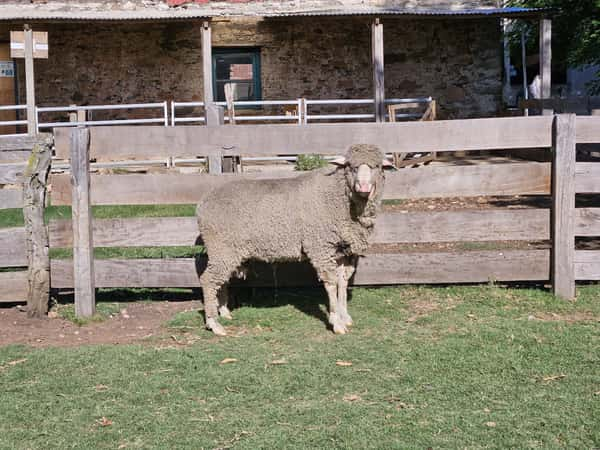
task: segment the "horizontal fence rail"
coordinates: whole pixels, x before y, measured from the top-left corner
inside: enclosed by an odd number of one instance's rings
[[[307,154],[338,155],[344,154],[349,146],[358,143],[368,143],[379,146],[385,153],[414,152],[450,152],[476,150],[496,150],[536,148],[549,148],[552,143],[552,116],[539,116],[527,118],[504,118],[438,121],[425,122],[310,124],[301,127],[289,124],[272,125],[251,125],[228,128],[226,132],[218,127],[193,126],[189,127],[147,127],[142,134],[139,129],[130,127],[97,127],[91,129],[90,157],[97,160],[143,159],[168,156],[179,157],[190,157],[219,155],[268,156]],[[55,129],[56,156],[66,160],[69,156],[69,130]]]
[[[8,302],[10,303],[27,301],[28,295],[28,277],[27,271],[15,271],[13,272],[0,272],[0,303]]]
[[[27,125],[28,122],[26,118],[25,119],[5,120],[0,120],[0,127],[9,126],[7,127],[18,126],[22,126]],[[27,111],[27,105],[0,105],[0,111]],[[2,136],[19,136],[24,133],[15,133],[13,134],[6,134]]]
[[[388,173],[383,195],[383,199],[395,199],[493,195],[550,195],[550,163],[516,163],[508,164],[473,166],[453,166],[435,167],[427,166],[406,171]],[[303,176],[297,172],[278,173],[248,174],[241,175],[227,174],[220,175],[198,174],[154,174],[150,176],[142,174],[116,175],[91,175],[91,203],[97,205],[136,204],[195,204],[202,200],[216,187],[241,178],[252,179],[269,179]],[[51,176],[52,192],[52,201],[54,205],[71,205],[71,189],[70,174],[55,174]]]
[[[45,129],[61,127],[86,126],[150,124],[155,123],[168,126],[169,122],[168,117],[168,101],[159,103],[131,104],[107,105],[72,106],[58,107],[37,107],[36,109],[38,116],[38,129]],[[72,112],[76,113],[80,111],[84,112],[122,110],[140,110],[143,109],[157,109],[162,115],[161,117],[151,118],[118,119],[102,120],[75,120],[67,122],[41,122],[39,118],[40,114],[54,112]]]
[[[360,259],[356,274],[351,284],[356,285],[374,285],[420,283],[436,284],[457,283],[475,283],[493,281],[541,281],[549,279],[549,250],[507,250],[503,251],[475,251],[459,253],[446,252],[432,253],[370,254]],[[180,258],[176,259],[98,259],[94,261],[96,287],[157,287],[198,287],[199,283],[196,268],[197,261],[192,258]],[[318,282],[315,275],[308,266],[290,265],[277,275],[279,286],[301,286]],[[51,275],[54,288],[72,288],[74,281],[73,264],[71,260],[53,260],[51,264]],[[259,271],[243,285],[274,285],[272,270]]]
[[[550,239],[550,211],[546,209],[524,209],[520,210],[502,210],[423,212],[400,213],[396,212],[384,212],[378,217],[374,233],[371,239],[371,244],[458,242],[493,241],[541,241]],[[193,217],[163,218],[94,219],[93,224],[94,245],[101,247],[119,247],[190,246],[195,245],[198,235],[197,219]],[[71,220],[52,220],[50,226],[50,248],[72,247],[73,243]]]
[[[193,102],[162,101],[164,102],[102,105],[35,106],[38,131],[51,128],[81,126],[101,126],[124,125],[158,124],[166,126],[173,126],[185,124],[205,124],[204,102]],[[239,109],[235,122],[248,123],[256,122],[263,123],[295,122],[300,125],[312,122],[369,120],[375,121],[375,113],[363,113],[341,112],[332,113],[320,112],[309,113],[309,108],[322,107],[337,108],[370,107],[374,105],[374,99],[309,99],[300,98],[291,100],[273,100],[235,101],[233,106]],[[138,110],[144,109],[157,110],[161,116],[150,118],[120,118],[100,120],[87,119],[87,116],[96,111],[108,112]],[[50,113],[83,113],[86,118],[82,120],[73,118],[63,121],[43,121],[41,117]],[[394,98],[385,100],[385,104],[429,104],[432,100],[431,96],[418,98]],[[264,109],[273,107],[294,107],[285,114],[272,114],[264,113]],[[0,126],[27,126],[26,119],[0,121]],[[2,105],[0,111],[27,111],[27,105]],[[410,113],[396,113],[397,119],[413,119],[420,118],[422,114]],[[181,109],[199,108],[202,113],[189,116],[181,116]],[[216,105],[226,108],[227,102],[215,102]],[[225,116],[225,123],[229,123],[229,117]],[[253,108],[260,108],[255,114]]]

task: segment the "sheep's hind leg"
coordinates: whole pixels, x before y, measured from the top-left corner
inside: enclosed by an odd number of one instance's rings
[[[231,312],[228,307],[229,296],[229,292],[228,285],[224,284],[221,288],[218,293],[218,300],[219,304],[218,311],[219,316],[225,319],[229,320],[233,319]]]

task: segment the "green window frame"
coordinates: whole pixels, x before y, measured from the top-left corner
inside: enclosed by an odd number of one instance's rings
[[[228,47],[226,48],[213,48],[212,53],[213,93],[215,101],[225,101],[224,90],[224,85],[232,79],[227,76],[227,71],[237,61],[238,64],[252,64],[252,79],[238,79],[238,81],[247,91],[248,95],[244,95],[239,98],[240,101],[249,100],[262,100],[260,48],[256,47]]]

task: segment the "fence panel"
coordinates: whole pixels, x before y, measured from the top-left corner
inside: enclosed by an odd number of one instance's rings
[[[210,157],[216,155],[268,156],[305,153],[342,154],[351,143],[366,142],[378,145],[387,151],[453,151],[526,148],[554,148],[554,164],[532,162],[462,166],[428,166],[388,173],[384,199],[407,199],[504,195],[554,195],[554,211],[539,209],[420,212],[383,212],[378,219],[372,243],[377,245],[423,243],[506,241],[546,241],[553,238],[554,250],[418,251],[402,253],[392,246],[387,254],[377,247],[359,262],[354,285],[414,283],[475,283],[489,281],[546,281],[553,277],[556,294],[570,298],[574,278],[600,276],[599,252],[574,252],[574,235],[593,235],[600,229],[599,210],[592,208],[575,210],[573,202],[576,190],[596,192],[598,175],[593,164],[575,162],[575,141],[581,139],[588,142],[596,137],[595,122],[586,120],[576,131],[574,116],[486,119],[422,123],[287,125],[272,126],[152,128],[98,128],[90,130],[89,158],[101,160],[144,159],[175,157]],[[100,175],[90,176],[92,204],[126,204],[197,203],[217,186],[250,175],[176,175],[164,174]],[[181,258],[177,259],[113,259],[92,261],[96,287],[198,287],[197,265],[203,259]],[[194,245],[198,236],[195,217],[180,218],[146,218],[94,220],[93,224],[94,246],[110,247]],[[71,287],[75,284],[72,260],[52,261],[53,287]],[[74,243],[69,221],[52,221],[50,247],[69,247]],[[71,204],[72,188],[69,175],[61,174],[53,177],[53,204]],[[303,270],[286,279],[278,275],[279,282],[301,284],[314,279],[314,272]],[[59,157],[69,158],[64,147],[67,134],[57,129]],[[261,279],[249,280],[250,285],[274,281],[265,270]],[[274,178],[272,173],[253,177]],[[295,172],[282,176],[299,176]]]

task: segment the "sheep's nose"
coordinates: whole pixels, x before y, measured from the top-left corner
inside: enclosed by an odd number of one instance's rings
[[[363,193],[370,193],[372,188],[371,184],[369,183],[365,183],[357,182],[355,188],[356,192]]]

